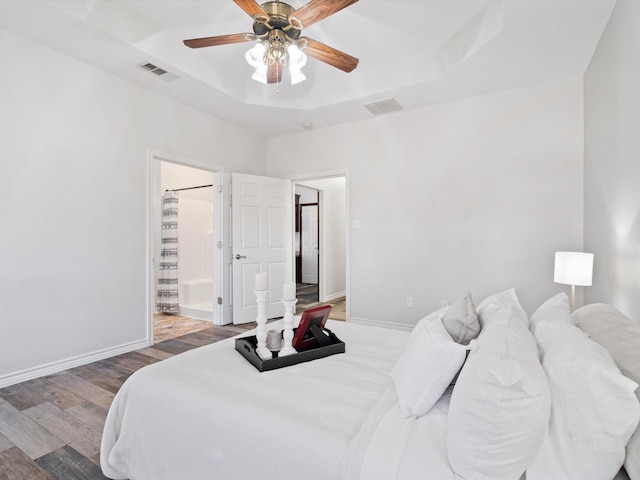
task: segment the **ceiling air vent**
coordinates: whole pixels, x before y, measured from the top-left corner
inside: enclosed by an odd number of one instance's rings
[[[373,115],[379,115],[395,111],[402,110],[402,108],[398,102],[394,99],[387,99],[381,101],[365,104],[364,107],[368,109]]]
[[[172,73],[149,62],[141,64],[138,67],[159,77],[166,81],[171,81],[175,80],[179,78],[177,75]]]

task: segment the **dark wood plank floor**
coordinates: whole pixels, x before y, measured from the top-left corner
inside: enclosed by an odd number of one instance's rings
[[[100,441],[108,409],[116,393],[126,379],[138,369],[186,351],[231,337],[255,327],[252,323],[235,326],[213,326],[191,333],[157,343],[150,347],[19,384],[0,389],[0,480],[83,480],[104,479],[100,469]]]

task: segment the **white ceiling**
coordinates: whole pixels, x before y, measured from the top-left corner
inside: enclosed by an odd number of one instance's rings
[[[302,122],[311,122],[315,129],[371,117],[364,104],[394,97],[405,110],[565,78],[583,76],[616,0],[362,0],[304,30],[303,34],[361,59],[355,71],[347,74],[310,57],[303,70],[308,80],[296,86],[288,85],[286,75],[280,84],[265,86],[250,79],[252,70],[243,57],[253,42],[190,50],[181,43],[184,39],[252,31],[252,19],[231,0],[5,0],[0,3],[0,28],[6,29],[174,99],[268,137],[302,131]],[[180,78],[168,82],[136,66],[150,61]],[[294,9],[303,6],[307,0],[290,0]]]

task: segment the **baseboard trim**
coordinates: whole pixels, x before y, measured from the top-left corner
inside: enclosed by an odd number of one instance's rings
[[[323,298],[322,302],[330,302],[346,296],[346,291],[342,291],[334,294],[329,295],[325,295],[324,300]]]
[[[195,306],[180,306],[179,311],[180,315],[192,318],[199,320],[206,321],[213,323],[213,313],[212,309],[208,309],[202,308]]]
[[[381,327],[399,330],[407,331],[411,331],[414,326],[412,325],[401,324],[389,322],[384,322],[375,320],[356,317],[352,316],[349,322]]]
[[[53,362],[43,365],[0,376],[0,388],[2,388],[76,367],[125,353],[148,347],[150,345],[146,339],[138,341],[69,358],[61,361]]]

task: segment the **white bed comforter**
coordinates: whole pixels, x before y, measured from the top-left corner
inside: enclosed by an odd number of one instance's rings
[[[412,416],[398,406],[395,390],[392,385],[383,395],[364,426],[360,434],[352,444],[353,458],[357,463],[342,477],[349,480],[454,480],[455,476],[449,464],[446,447],[446,428],[451,389],[446,391],[440,399],[426,415],[419,417]],[[366,451],[357,453],[358,445]]]
[[[409,332],[331,321],[328,326],[347,345],[345,353],[273,371],[260,373],[235,350],[233,339],[196,349],[139,370],[128,379],[118,393],[109,411],[102,440],[101,466],[106,476],[115,479],[144,480],[257,479],[300,480],[374,479],[369,474],[361,477],[361,470],[379,471],[376,462],[385,462],[384,444],[397,439],[389,415],[399,415],[389,373],[408,340]],[[416,460],[410,455],[394,452],[388,460],[397,464],[385,467],[401,471]],[[445,395],[437,412],[447,411],[448,399]],[[416,435],[412,426],[404,431],[407,436]],[[443,438],[432,440],[444,449]],[[446,455],[438,460],[447,469]],[[443,428],[446,417],[442,416],[437,422]],[[387,480],[394,477],[377,475]],[[449,477],[429,477],[440,480]]]

